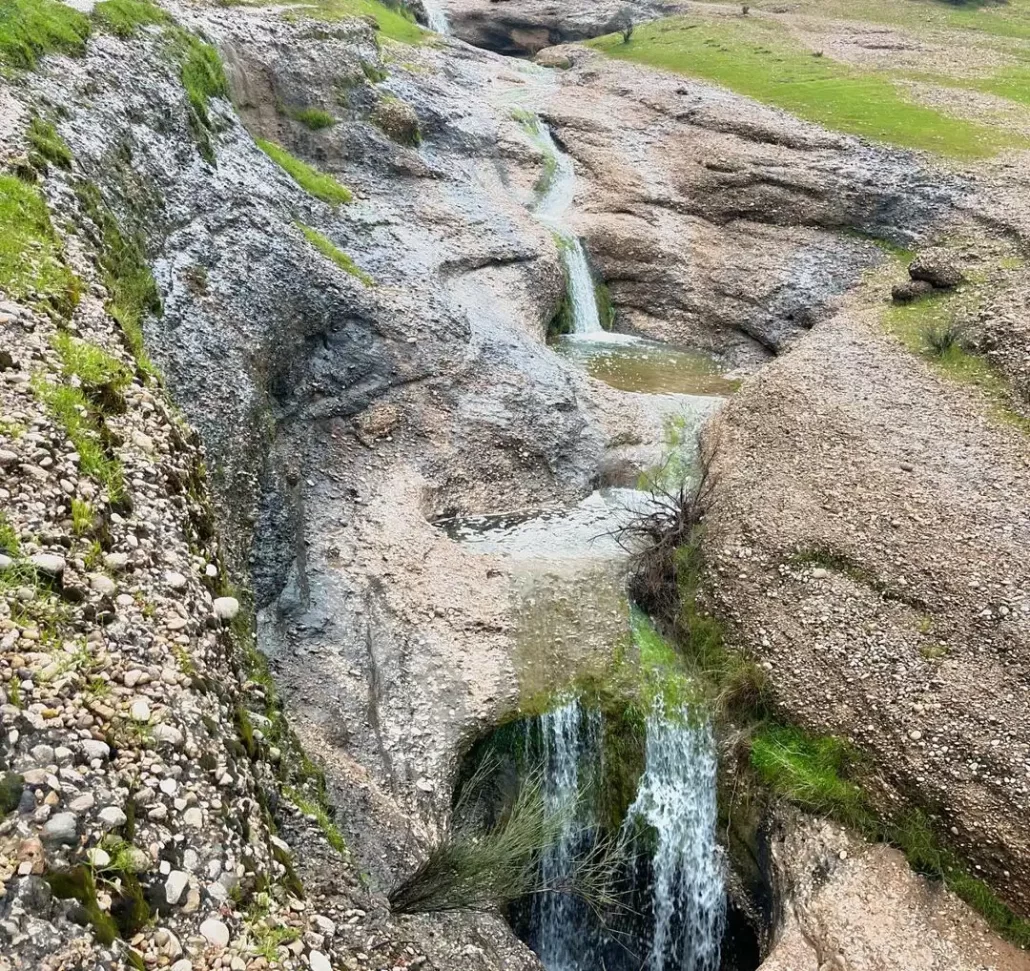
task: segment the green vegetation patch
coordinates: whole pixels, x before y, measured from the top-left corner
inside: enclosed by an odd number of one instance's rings
[[[1030,433],[1030,419],[1014,407],[1014,393],[1008,381],[985,357],[974,352],[968,338],[965,321],[973,319],[980,306],[980,297],[975,286],[967,286],[955,291],[931,295],[907,304],[893,304],[885,311],[884,322],[888,330],[911,351],[921,356],[943,375],[962,384],[977,388],[987,400],[996,418]]]
[[[322,109],[315,107],[307,107],[289,112],[290,116],[312,130],[316,131],[325,129],[336,125],[336,120],[333,115]]]
[[[216,48],[177,26],[172,29],[172,44],[181,59],[180,76],[190,107],[190,126],[202,157],[213,165],[215,161],[214,149],[210,138],[213,128],[209,112],[209,100],[218,97],[228,97],[229,91],[223,64]]]
[[[98,27],[123,39],[131,38],[140,27],[170,23],[171,19],[165,11],[149,0],[103,0],[93,9],[93,18]]]
[[[37,188],[12,175],[0,175],[0,224],[5,228],[0,237],[0,287],[14,300],[28,303],[39,309],[54,311],[63,316],[69,316],[78,303],[81,287],[80,281],[64,262],[62,248],[53,228],[45,199]]]
[[[162,307],[156,283],[145,257],[142,238],[125,234],[112,213],[104,206],[98,190],[94,185],[82,185],[78,191],[81,204],[100,232],[100,263],[109,297],[106,309],[121,327],[128,347],[141,371],[153,377],[155,371],[145,352],[142,322],[148,313],[161,315]]]
[[[109,500],[113,503],[120,503],[124,497],[124,478],[121,463],[107,454],[95,409],[82,388],[64,384],[53,384],[48,382],[39,374],[32,379],[32,388],[36,396],[44,405],[54,421],[62,427],[80,457],[80,468],[83,473],[92,477],[107,491]]]
[[[781,24],[762,18],[740,18],[710,22],[688,17],[676,17],[638,26],[627,44],[618,33],[588,42],[610,56],[708,80],[825,126],[867,138],[965,159],[989,156],[1006,147],[1025,144],[1025,139],[959,119],[908,101],[888,79],[809,52],[791,40]]]
[[[329,175],[295,157],[275,142],[263,139],[256,139],[256,144],[274,161],[303,189],[311,195],[333,206],[350,202],[352,198],[351,191]]]
[[[351,257],[338,248],[326,237],[310,227],[298,222],[297,225],[309,242],[324,256],[330,260],[347,273],[361,281],[366,286],[374,286],[375,282],[371,276],[355,264]]]
[[[72,154],[68,146],[57,132],[53,124],[38,116],[34,116],[31,120],[27,135],[32,151],[46,162],[68,170],[72,163]]]
[[[87,17],[57,0],[0,0],[0,65],[16,68],[34,69],[40,57],[50,53],[83,54],[90,31],[90,22]]]
[[[327,20],[337,20],[349,18],[371,18],[378,26],[381,35],[391,40],[409,44],[422,44],[430,35],[415,22],[414,17],[405,6],[390,6],[371,0],[314,0],[309,9],[298,8],[300,12],[313,18]]]

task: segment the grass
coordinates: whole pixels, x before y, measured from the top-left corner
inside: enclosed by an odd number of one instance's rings
[[[352,198],[352,192],[331,176],[296,158],[275,142],[263,139],[256,139],[256,144],[274,161],[303,189],[311,195],[333,206],[350,202]]]
[[[73,531],[77,537],[84,536],[92,530],[94,522],[94,512],[91,505],[86,501],[74,497],[71,501],[71,511],[73,527]]]
[[[290,116],[312,130],[316,131],[325,129],[336,125],[336,120],[333,115],[322,109],[314,107],[308,107],[289,112]]]
[[[181,58],[180,79],[185,90],[190,109],[190,127],[202,156],[208,163],[215,164],[215,155],[210,135],[213,129],[209,109],[211,99],[220,97],[227,98],[229,94],[228,84],[223,64],[216,48],[179,27],[175,27],[172,32],[172,47],[178,51]]]
[[[1025,144],[1025,139],[953,117],[907,100],[886,77],[859,70],[825,57],[816,57],[793,41],[781,24],[760,18],[741,18],[711,22],[689,17],[675,17],[638,26],[628,44],[623,42],[621,34],[606,35],[588,43],[612,57],[705,79],[832,129],[909,148],[925,150],[965,160],[990,156],[1005,148]]]
[[[255,940],[254,949],[255,953],[271,964],[280,961],[279,948],[284,945],[291,943],[300,937],[300,931],[296,928],[288,926],[270,926],[262,920],[248,925],[251,933]]]
[[[371,0],[315,0],[310,6],[310,11],[303,14],[316,19],[335,20],[350,18],[372,18],[378,26],[380,35],[394,41],[409,44],[422,44],[430,35],[415,22],[413,15],[404,7],[393,7]]]
[[[854,756],[845,744],[833,736],[812,735],[794,727],[768,725],[760,728],[751,740],[750,763],[762,782],[779,795],[811,812],[831,816],[865,831],[871,823],[871,815],[865,804],[865,798],[860,787],[845,776]]]
[[[167,13],[149,0],[104,0],[94,7],[92,16],[95,23],[100,29],[110,32],[123,39],[130,39],[140,27],[167,24],[172,20]]]
[[[131,383],[132,376],[123,364],[98,346],[86,341],[74,338],[65,332],[58,332],[52,340],[61,360],[63,372],[66,378],[77,377],[86,390],[94,390],[104,388],[119,391]]]
[[[324,805],[307,797],[294,787],[284,787],[284,794],[306,815],[314,817],[317,821],[331,847],[341,854],[347,854],[346,841],[333,821]]]
[[[62,316],[69,316],[79,301],[81,283],[64,262],[62,249],[51,222],[46,202],[37,188],[12,175],[0,175],[0,224],[5,228],[0,237],[0,287],[12,300],[29,303],[40,309],[53,311]]]
[[[375,282],[371,276],[355,264],[351,257],[339,249],[326,237],[310,227],[298,222],[296,224],[310,244],[316,248],[319,252],[347,273],[361,281],[366,286],[374,286]]]
[[[980,296],[975,287],[965,287],[953,292],[931,296],[906,304],[893,304],[885,311],[884,322],[887,329],[910,351],[921,356],[943,375],[961,384],[977,388],[987,401],[994,416],[1001,421],[1030,433],[1030,420],[1014,406],[1014,393],[1006,378],[983,357],[970,349],[966,337],[965,321],[973,318],[980,307]]]
[[[107,491],[109,500],[113,503],[119,503],[124,497],[124,478],[121,463],[116,459],[108,456],[102,443],[100,431],[90,403],[82,389],[68,384],[51,384],[38,374],[33,377],[31,386],[36,396],[44,405],[54,421],[61,425],[80,457],[80,470],[93,478]]]
[[[92,185],[85,185],[79,189],[80,203],[100,231],[100,263],[109,297],[106,309],[120,326],[129,349],[142,373],[152,376],[157,374],[145,352],[142,322],[147,314],[161,315],[162,307],[155,280],[145,258],[142,238],[125,234],[114,216],[103,204],[98,190]]]
[[[3,510],[0,510],[0,552],[11,557],[16,558],[20,556],[20,542],[18,534],[16,530],[10,522]]]
[[[0,65],[22,69],[34,69],[42,56],[52,53],[83,55],[90,32],[90,22],[87,17],[57,0],[0,0]]]
[[[49,163],[65,169],[71,169],[72,155],[70,149],[57,132],[53,124],[38,116],[34,116],[30,123],[27,135],[30,146],[34,153]]]

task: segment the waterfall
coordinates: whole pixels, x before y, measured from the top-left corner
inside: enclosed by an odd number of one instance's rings
[[[543,194],[533,209],[537,217],[548,226],[557,238],[568,281],[568,294],[572,310],[573,332],[582,335],[603,333],[597,303],[594,284],[584,249],[579,239],[564,223],[564,216],[574,197],[575,189],[575,174],[572,160],[557,146],[549,129],[537,117],[527,129],[537,146],[544,152],[548,167],[545,171],[546,182]]]
[[[442,8],[438,6],[436,0],[432,2],[427,2],[423,0],[423,8],[425,12],[427,26],[432,30],[443,35],[450,35],[450,30],[449,22],[446,14]]]
[[[546,810],[564,818],[560,839],[545,853],[541,862],[541,873],[544,886],[560,886],[564,878],[572,873],[577,856],[583,851],[592,834],[591,821],[582,819],[582,808],[578,807],[579,797],[586,780],[584,770],[597,763],[600,753],[600,718],[596,712],[584,712],[576,699],[540,717],[543,751],[543,794]],[[590,936],[583,903],[568,893],[543,893],[535,902],[533,917],[534,948],[548,971],[597,971],[597,966],[591,957]]]
[[[716,841],[716,757],[711,725],[693,720],[685,709],[669,717],[659,699],[648,718],[644,773],[626,819],[627,827],[636,819],[654,830],[657,841],[653,856],[652,906],[655,929],[644,971],[718,971],[725,918],[725,899],[720,848]]]

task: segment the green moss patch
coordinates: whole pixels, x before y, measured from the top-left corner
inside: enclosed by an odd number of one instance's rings
[[[298,227],[302,232],[307,240],[323,255],[347,273],[361,281],[366,286],[374,286],[374,281],[372,277],[355,264],[351,257],[338,248],[326,237],[312,228],[297,222]]]
[[[0,286],[11,298],[63,316],[69,316],[79,300],[81,283],[64,262],[62,248],[53,228],[45,200],[37,188],[14,176],[0,174],[0,224],[5,228],[0,237]]]
[[[0,64],[13,68],[34,69],[40,57],[50,53],[83,55],[90,32],[90,22],[87,17],[57,0],[0,0]]]
[[[638,26],[627,44],[618,33],[588,42],[609,56],[704,79],[791,112],[804,119],[835,129],[868,138],[963,159],[991,156],[1005,147],[1025,145],[1026,139],[950,116],[907,100],[887,77],[853,68],[827,57],[814,56],[793,40],[781,24],[762,18],[726,18],[712,22],[690,17],[676,17]]]
[[[351,191],[329,175],[295,157],[275,142],[263,139],[256,139],[256,144],[274,161],[303,189],[311,195],[334,206],[350,202],[352,198]]]

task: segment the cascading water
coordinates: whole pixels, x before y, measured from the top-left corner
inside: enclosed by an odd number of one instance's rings
[[[584,810],[579,798],[584,784],[584,773],[599,757],[599,713],[584,711],[575,699],[540,717],[543,752],[543,793],[546,811],[562,820],[561,838],[544,854],[541,864],[541,876],[544,887],[560,887],[573,871],[577,856],[583,852],[593,830],[592,821],[583,818]],[[567,892],[542,893],[535,902],[533,917],[533,945],[548,971],[595,971],[597,965],[591,960],[589,942],[583,938],[590,935],[584,920],[584,904]]]
[[[423,0],[423,6],[425,13],[427,26],[432,30],[443,35],[450,35],[450,25],[446,14],[442,8],[438,6],[436,2],[426,2]]]
[[[534,140],[547,157],[550,173],[544,193],[534,208],[535,215],[551,229],[558,241],[568,280],[568,294],[572,311],[573,333],[580,335],[604,333],[600,320],[594,284],[584,249],[578,237],[565,226],[563,218],[573,199],[575,190],[575,174],[572,160],[559,149],[549,130],[539,119],[535,119],[529,130]]]
[[[644,776],[640,780],[637,796],[627,813],[626,827],[642,822],[653,830],[657,840],[653,856],[652,902],[654,932],[645,967],[646,971],[718,971],[725,918],[725,899],[721,853],[716,841],[717,800],[715,747],[710,724],[695,721],[685,709],[668,716],[659,700],[648,718]]]

